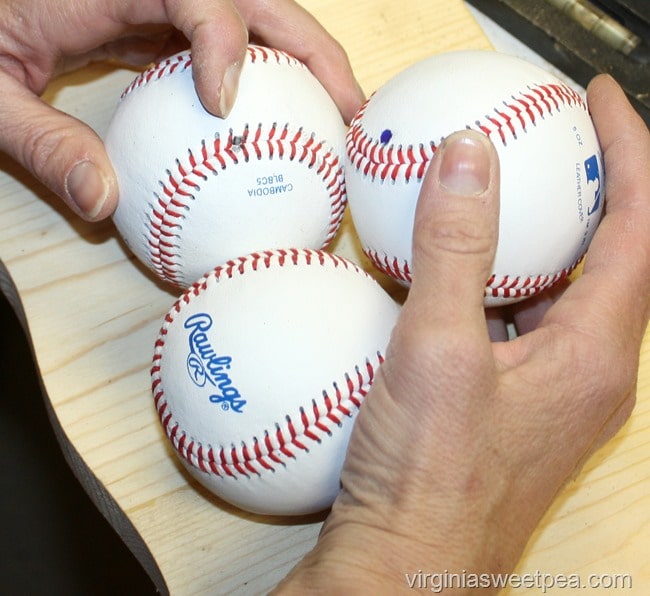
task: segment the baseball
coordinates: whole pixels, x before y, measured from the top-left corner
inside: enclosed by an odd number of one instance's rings
[[[203,108],[193,83],[191,54],[184,51],[160,63],[138,76],[122,94],[108,127],[104,142],[118,178],[119,202],[114,217],[115,226],[132,252],[164,281],[185,288],[214,267],[242,254],[274,247],[293,246],[324,248],[339,229],[346,205],[343,165],[346,127],[333,100],[304,64],[282,51],[250,45],[247,52],[235,105],[226,119],[217,118]]]
[[[501,209],[498,247],[492,274],[485,287],[485,306],[503,305],[535,295],[567,276],[581,260],[599,223],[604,207],[602,154],[586,104],[581,95],[546,70],[515,57],[489,51],[458,51],[434,56],[405,69],[373,94],[353,120],[346,139],[346,186],[353,222],[365,252],[379,269],[408,285],[411,280],[411,248],[414,214],[422,179],[437,147],[446,136],[460,129],[476,129],[489,137],[498,151],[501,170]]]
[[[339,478],[353,422],[381,362],[400,307],[369,274],[347,259],[322,251],[306,249],[277,250],[254,253],[219,266],[188,289],[165,317],[155,347],[152,371],[152,393],[164,432],[189,473],[213,493],[244,510],[270,515],[298,515],[320,511],[330,506],[339,491]]]

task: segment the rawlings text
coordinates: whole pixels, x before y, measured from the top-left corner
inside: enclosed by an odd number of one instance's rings
[[[218,393],[210,395],[209,399],[211,403],[220,404],[223,410],[230,410],[241,414],[246,403],[239,391],[234,385],[228,373],[231,367],[232,357],[225,355],[218,355],[210,343],[207,332],[213,325],[212,317],[205,313],[198,313],[188,318],[183,326],[190,331],[189,338],[189,354],[187,360],[187,368],[190,379],[199,387],[203,387],[208,384],[216,389]]]

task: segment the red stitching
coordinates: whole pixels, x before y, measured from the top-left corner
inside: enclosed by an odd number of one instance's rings
[[[362,106],[353,119],[346,137],[346,149],[348,157],[357,171],[362,171],[364,176],[370,176],[373,180],[377,178],[383,181],[390,179],[394,182],[401,177],[408,183],[413,178],[419,181],[423,177],[428,163],[435,152],[436,146],[434,142],[430,142],[428,146],[421,144],[416,147],[411,145],[406,147],[390,145],[386,146],[364,133],[361,122],[372,96]]]
[[[570,266],[552,274],[533,276],[528,277],[524,276],[491,276],[486,285],[485,296],[489,297],[513,299],[533,296],[551,287],[571,274],[583,259],[581,256],[577,261]]]
[[[516,124],[520,125],[523,132],[528,132],[525,115],[531,125],[536,126],[538,119],[553,115],[561,111],[562,107],[578,107],[587,111],[587,105],[578,93],[564,84],[546,84],[532,86],[526,91],[512,96],[513,103],[502,102],[506,110],[493,109],[496,115],[486,115],[484,122],[476,121],[477,126],[482,130],[494,141],[497,135],[503,146],[507,146],[508,138],[517,139]],[[524,108],[517,107],[517,103]]]
[[[408,183],[413,180],[420,181],[423,177],[429,162],[437,148],[433,140],[426,144],[404,146],[384,145],[363,129],[363,117],[372,97],[362,107],[352,121],[346,137],[346,149],[348,157],[354,168],[364,176],[381,182],[401,180]],[[487,114],[466,128],[475,128],[505,146],[509,139],[517,139],[518,131],[526,133],[530,126],[536,126],[539,119],[551,116],[567,107],[577,107],[587,111],[587,105],[579,93],[563,83],[549,83],[530,86],[503,102],[503,107],[495,107],[492,114]]]
[[[121,99],[123,99],[128,95],[135,90],[145,86],[152,81],[159,80],[172,74],[177,71],[181,72],[187,70],[192,64],[192,57],[190,52],[183,52],[161,61],[138,75],[122,93]],[[306,68],[304,64],[293,56],[286,52],[255,45],[248,45],[247,52],[251,63],[256,63],[260,62],[265,63],[274,61],[279,64],[286,64],[297,67]]]
[[[431,159],[437,148],[432,140],[430,145],[408,146],[384,145],[363,129],[364,114],[371,100],[372,95],[360,109],[351,124],[346,137],[346,151],[352,166],[364,176],[380,182],[401,180],[409,184],[412,180],[421,181]],[[519,133],[527,133],[530,126],[536,126],[538,119],[553,115],[565,107],[575,107],[588,111],[587,104],[579,93],[563,83],[549,83],[530,86],[525,90],[513,95],[509,101],[504,101],[502,108],[495,107],[492,114],[485,115],[483,120],[475,120],[474,127],[505,147],[510,139],[517,140]],[[486,296],[505,298],[520,298],[534,295],[553,285],[570,274],[582,260],[580,259],[569,267],[549,276],[525,277],[493,276],[486,286]],[[408,262],[371,249],[364,249],[364,253],[380,271],[396,279],[411,283],[411,273]]]
[[[217,135],[213,141],[200,140],[200,146],[194,150],[189,149],[186,164],[179,159],[160,182],[161,190],[155,194],[155,200],[151,207],[147,240],[152,266],[159,276],[175,284],[182,284],[179,273],[177,236],[182,227],[182,221],[202,183],[207,180],[209,175],[217,175],[228,168],[251,159],[286,159],[303,163],[310,169],[319,164],[315,174],[323,180],[330,199],[330,219],[326,236],[320,248],[326,247],[337,233],[343,218],[347,200],[344,179],[344,167],[339,158],[320,141],[302,130],[291,132],[287,125],[279,129],[275,123],[266,132],[260,124],[252,133],[247,125],[239,136],[231,130],[225,139]],[[137,77],[122,94],[122,98],[152,81],[159,80],[176,72],[182,72],[192,65],[191,53],[184,53],[160,62]],[[302,68],[307,67],[287,52],[252,45],[247,48],[248,55],[252,63],[274,62]]]
[[[572,273],[584,257],[580,257],[577,261],[570,266],[550,275],[526,276],[502,276],[492,275],[486,284],[485,295],[489,297],[511,299],[529,297],[537,294],[552,286]],[[412,280],[409,265],[406,260],[400,261],[376,250],[364,249],[364,252],[377,269],[393,278],[410,284]]]
[[[177,70],[183,71],[190,67],[192,62],[191,57],[189,53],[177,55],[160,62],[142,73],[132,81],[132,83],[122,92],[121,99],[123,99],[133,91],[144,86],[154,80],[158,80],[173,73]]]
[[[387,254],[370,249],[363,249],[364,253],[374,265],[377,268],[382,272],[396,279],[409,283],[411,282],[411,273],[408,262],[405,260],[401,262],[395,257],[391,259]]]
[[[295,415],[286,414],[282,423],[276,422],[272,426],[238,445],[212,446],[203,444],[185,433],[174,419],[166,398],[160,375],[160,368],[167,327],[174,322],[174,312],[179,314],[182,304],[187,304],[207,286],[207,280],[211,278],[218,280],[246,274],[257,269],[261,265],[265,267],[285,267],[311,263],[317,259],[322,264],[327,262],[370,277],[366,271],[347,259],[322,251],[306,249],[291,249],[287,250],[268,250],[230,261],[204,276],[204,281],[188,289],[167,315],[157,342],[151,370],[154,403],[164,431],[180,456],[203,472],[221,477],[230,477],[258,475],[284,465],[288,459],[294,459],[297,453],[309,450],[311,445],[320,443],[332,434],[332,429],[340,425],[343,419],[352,415],[360,407],[372,384],[378,367],[385,361],[380,351],[372,358],[367,358],[364,366],[355,366],[352,373],[346,373],[344,387],[333,382],[331,387],[323,390],[320,397],[312,399],[311,409],[300,407]]]
[[[260,124],[251,135],[248,124],[239,136],[231,130],[225,139],[217,135],[212,142],[202,139],[197,150],[188,149],[187,163],[177,159],[173,170],[167,170],[165,179],[160,181],[161,191],[155,194],[155,202],[151,206],[147,239],[152,266],[159,276],[180,285],[177,238],[184,217],[202,184],[211,175],[217,175],[228,168],[251,159],[286,159],[303,163],[310,169],[319,164],[315,173],[323,180],[330,199],[330,220],[326,236],[320,248],[326,247],[337,233],[343,218],[347,200],[344,178],[344,167],[339,158],[312,134],[308,135],[302,128],[294,132],[289,131],[288,124],[281,128],[274,123],[266,132]],[[191,58],[188,54],[164,61],[138,77],[127,90],[126,94],[152,80],[156,80],[168,75],[180,68],[185,69],[191,64]],[[285,62],[291,65],[304,65],[288,54],[251,45],[247,50],[253,61],[268,61],[272,56],[278,63]]]

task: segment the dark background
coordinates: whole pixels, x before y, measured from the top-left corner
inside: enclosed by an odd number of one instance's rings
[[[153,584],[135,558],[91,501],[67,465],[49,422],[30,348],[20,323],[4,295],[0,292],[0,583],[2,593],[10,595],[93,595],[131,593],[145,596],[156,593]]]

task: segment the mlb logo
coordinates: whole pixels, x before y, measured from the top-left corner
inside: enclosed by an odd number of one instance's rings
[[[587,188],[594,191],[594,202],[592,207],[588,209],[588,215],[590,216],[597,211],[600,207],[602,197],[601,174],[598,157],[597,155],[593,155],[584,162],[585,170],[587,181]]]

